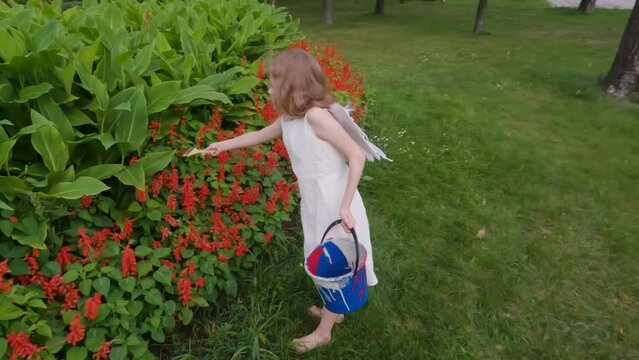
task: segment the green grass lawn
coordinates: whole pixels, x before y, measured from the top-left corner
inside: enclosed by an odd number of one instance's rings
[[[379,284],[371,290],[368,305],[335,328],[333,344],[301,357],[288,350],[289,341],[312,330],[316,324],[303,310],[319,299],[300,265],[302,258],[301,234],[280,245],[258,270],[253,282],[244,284],[245,293],[209,313],[201,312],[197,331],[177,345],[178,350],[200,358],[417,359],[638,359],[639,351],[639,105],[607,97],[596,85],[611,64],[629,12],[598,10],[584,17],[571,10],[548,9],[542,0],[491,1],[484,36],[471,36],[476,1],[388,1],[386,15],[372,16],[374,1],[352,0],[335,1],[334,27],[321,25],[321,1],[281,1],[301,23],[310,40],[335,43],[363,74],[371,96],[370,136],[378,136],[394,163],[369,163],[360,188],[369,212]],[[476,232],[485,227],[487,236],[477,239]]]

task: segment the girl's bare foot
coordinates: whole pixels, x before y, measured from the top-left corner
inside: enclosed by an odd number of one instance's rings
[[[307,310],[308,314],[314,317],[321,318],[322,314],[322,309],[314,305],[311,305]],[[345,318],[343,314],[340,314],[337,319],[336,318],[335,324],[341,324],[344,320]]]
[[[332,340],[330,334],[326,335],[321,335],[316,331],[306,336],[293,340],[293,348],[296,352],[300,353],[304,353],[327,344]]]

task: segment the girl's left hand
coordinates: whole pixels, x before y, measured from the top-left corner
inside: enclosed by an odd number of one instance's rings
[[[342,221],[341,224],[344,229],[347,233],[350,233],[350,229],[354,228],[355,224],[355,222],[351,212],[349,208],[341,208],[340,211],[340,217]]]

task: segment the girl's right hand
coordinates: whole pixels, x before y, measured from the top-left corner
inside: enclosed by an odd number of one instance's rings
[[[218,155],[222,152],[226,151],[223,145],[223,142],[217,142],[210,144],[206,149],[205,147],[204,152],[213,156],[217,156]]]

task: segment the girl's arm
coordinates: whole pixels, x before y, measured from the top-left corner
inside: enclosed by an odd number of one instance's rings
[[[346,131],[332,116],[328,111],[320,108],[313,108],[307,112],[307,118],[317,136],[321,139],[328,142],[348,158],[349,170],[347,184],[340,208],[340,216],[342,219],[342,224],[346,230],[353,228],[355,224],[350,210],[350,206],[363,171],[366,159],[364,151],[361,148],[351,137]]]
[[[281,119],[278,119],[270,125],[257,131],[246,133],[234,138],[210,144],[205,150],[206,153],[216,156],[222,152],[245,147],[253,146],[276,138],[282,136]]]

